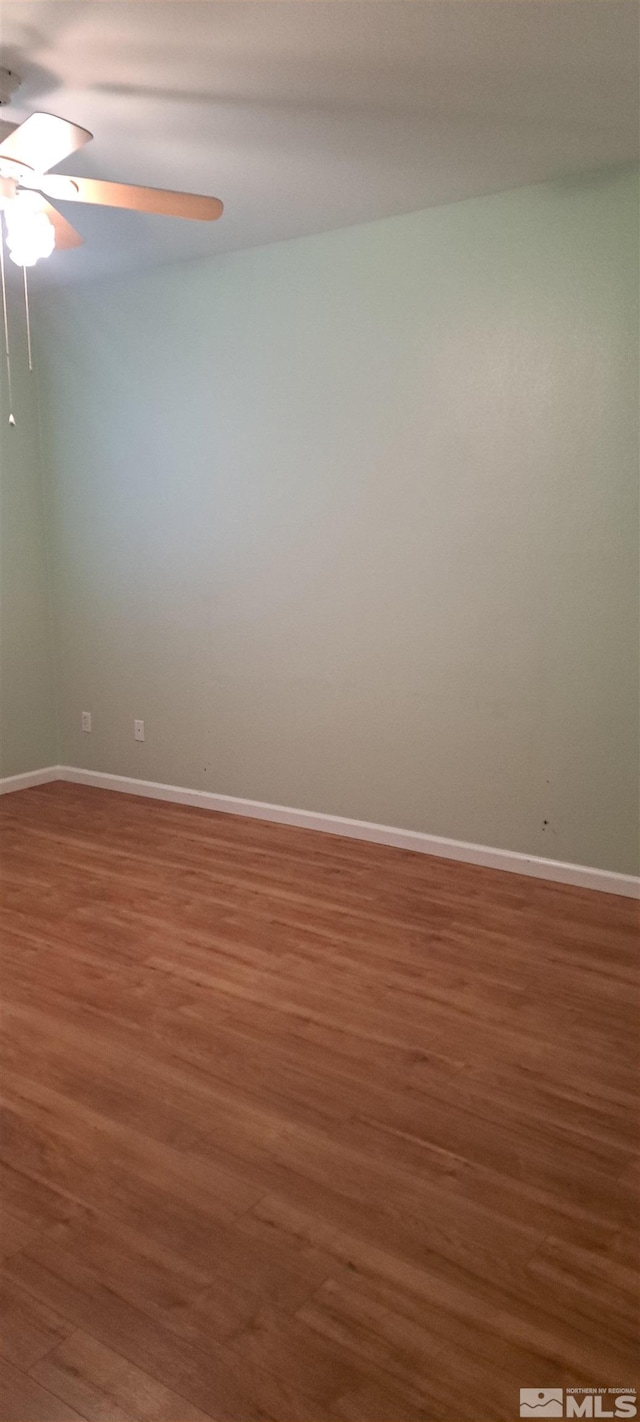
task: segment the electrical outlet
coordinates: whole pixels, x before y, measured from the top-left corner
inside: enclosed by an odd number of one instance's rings
[[[144,724],[144,720],[136,719],[134,722],[134,738],[138,741],[144,741],[145,737]]]
[[[92,730],[92,717],[91,713],[83,710],[81,719],[82,731],[89,734]]]

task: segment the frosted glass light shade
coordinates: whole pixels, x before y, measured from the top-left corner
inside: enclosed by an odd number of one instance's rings
[[[55,229],[41,206],[42,201],[37,194],[21,193],[5,207],[5,216],[7,235],[7,245],[11,259],[20,266],[32,266],[40,259],[50,255],[55,245]]]

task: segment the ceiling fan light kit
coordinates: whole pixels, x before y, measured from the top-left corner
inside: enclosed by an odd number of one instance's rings
[[[222,215],[223,205],[219,198],[51,173],[51,169],[93,138],[89,131],[53,114],[34,113],[11,132],[0,145],[0,272],[2,284],[5,348],[9,389],[10,423],[15,425],[12,409],[10,363],[4,259],[5,242],[12,261],[23,268],[28,347],[30,352],[29,310],[26,269],[55,251],[82,245],[83,238],[48,199],[122,208],[149,213],[211,222]],[[0,68],[0,105],[9,103],[20,81],[12,71]]]
[[[10,203],[5,210],[6,243],[11,259],[18,265],[25,267],[34,265],[39,259],[50,255],[55,248],[55,229],[48,217],[37,194],[22,190]]]

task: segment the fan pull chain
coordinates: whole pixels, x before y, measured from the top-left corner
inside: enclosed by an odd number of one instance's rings
[[[4,244],[4,233],[2,220],[0,217],[0,268],[2,292],[5,350],[9,403],[9,425],[15,427],[16,422],[13,413],[13,405],[11,371],[8,318],[5,279]]]
[[[26,331],[27,339],[28,365],[29,372],[33,372],[32,350],[31,341],[29,297],[28,293],[27,270],[23,264],[24,297],[25,301]]]

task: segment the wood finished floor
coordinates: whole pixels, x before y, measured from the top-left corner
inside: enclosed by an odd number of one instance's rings
[[[634,1223],[638,1176],[635,962],[638,908],[627,900],[303,831],[59,783],[4,797],[1,1080],[1,1422],[204,1422],[464,1422],[517,1418],[520,1386],[637,1384]]]

